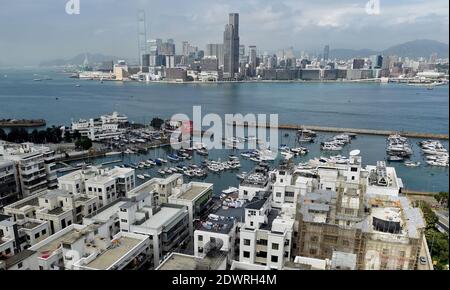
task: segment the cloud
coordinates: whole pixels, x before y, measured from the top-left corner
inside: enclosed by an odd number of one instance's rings
[[[65,13],[65,0],[0,0],[0,27],[8,27],[0,30],[0,62],[25,62],[66,57],[89,50],[95,52],[132,57],[136,55],[137,47],[137,9],[144,9],[147,14],[148,38],[174,38],[177,43],[187,40],[201,48],[208,43],[222,42],[224,27],[228,20],[228,12],[239,12],[241,21],[240,30],[242,44],[257,45],[260,51],[273,51],[291,46],[299,50],[321,50],[324,44],[329,44],[333,47],[382,49],[402,42],[420,38],[434,39],[448,43],[449,7],[449,0],[381,0],[381,15],[368,15],[364,9],[368,0],[230,0],[101,0],[81,0],[81,14],[77,16],[70,16]]]

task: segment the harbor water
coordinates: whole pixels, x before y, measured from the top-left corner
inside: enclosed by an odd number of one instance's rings
[[[93,118],[112,111],[118,111],[128,116],[130,120],[141,123],[149,123],[153,117],[169,118],[174,114],[182,113],[192,115],[192,106],[201,105],[203,115],[208,113],[225,114],[279,114],[279,124],[298,124],[369,129],[406,131],[441,134],[449,134],[449,95],[448,86],[437,87],[433,90],[400,84],[352,83],[272,83],[206,84],[171,84],[153,83],[81,81],[53,71],[21,70],[4,70],[0,69],[0,118],[46,119],[48,125],[70,125],[71,121],[83,118]],[[400,163],[392,163],[407,189],[421,191],[448,191],[448,168],[431,167],[426,165],[416,139],[410,139],[414,152],[411,161],[419,161],[423,164],[416,168],[409,168]],[[379,160],[386,160],[386,137],[360,135],[341,152],[332,154],[348,155],[352,149],[361,149],[364,164],[374,164]],[[242,168],[238,171],[230,171],[219,174],[209,173],[205,181],[214,183],[216,192],[228,187],[238,185],[237,173],[251,170],[256,163],[241,158]],[[143,155],[112,156],[89,161],[95,163],[102,163],[118,159],[127,164],[158,157],[167,157],[167,149],[160,148]],[[296,158],[296,162],[305,162],[314,157],[331,155],[320,151],[320,143],[333,135],[320,132],[316,143],[304,145],[311,151],[308,155]],[[297,148],[294,131],[281,131],[278,143]],[[238,150],[212,150],[208,158],[225,161],[230,154],[240,155]],[[149,173],[152,177],[159,176],[156,169],[137,169],[138,173]],[[194,159],[183,164],[194,163],[199,165],[204,158],[194,154]],[[44,75],[51,79],[35,82],[36,75]],[[448,149],[448,140],[443,145]],[[271,165],[277,165],[278,160]]]

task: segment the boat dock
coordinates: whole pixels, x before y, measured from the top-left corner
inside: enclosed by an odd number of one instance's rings
[[[401,131],[378,130],[368,129],[346,128],[330,127],[307,125],[299,125],[281,124],[283,125],[278,125],[278,129],[285,130],[297,130],[304,129],[311,130],[319,132],[344,133],[351,133],[363,135],[368,135],[387,136],[395,134],[400,134],[404,137],[426,139],[449,140],[448,134],[442,134],[424,133]],[[255,127],[257,124],[238,124],[234,123],[233,126]],[[272,129],[275,127],[266,124],[266,128]],[[264,126],[264,124],[261,125]]]

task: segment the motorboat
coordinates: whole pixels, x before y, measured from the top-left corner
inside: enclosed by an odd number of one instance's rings
[[[407,161],[403,164],[405,164],[405,166],[410,167],[419,167],[421,164],[421,162],[417,162]]]
[[[248,174],[247,172],[243,172],[241,173],[236,175],[236,177],[240,180],[244,180]]]
[[[388,156],[387,160],[390,162],[399,162],[404,161],[404,158],[400,156],[392,155],[393,156]]]

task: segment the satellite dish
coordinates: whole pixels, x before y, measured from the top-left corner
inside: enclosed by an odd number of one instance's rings
[[[350,152],[350,156],[356,156],[360,155],[361,151],[360,153],[360,150],[354,150]]]

